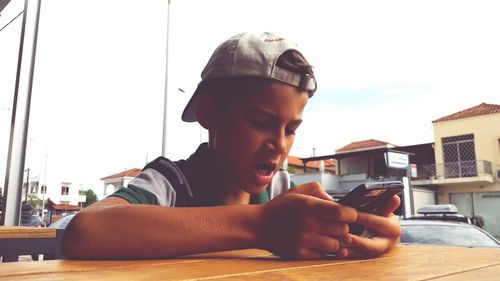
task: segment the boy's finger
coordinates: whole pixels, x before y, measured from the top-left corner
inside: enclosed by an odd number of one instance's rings
[[[331,237],[342,237],[348,234],[349,232],[348,224],[336,221],[323,220],[323,222],[317,228],[317,232],[321,235],[323,235]]]
[[[312,249],[321,254],[336,254],[339,250],[341,248],[341,244],[338,238],[324,235],[316,235],[312,241],[311,246]]]
[[[349,222],[351,223],[357,221],[358,212],[353,208],[346,206],[334,202],[330,202],[322,201],[324,202],[319,202],[315,205],[314,210],[314,214],[321,219],[342,222]]]
[[[380,237],[366,238],[355,235],[349,235],[349,246],[344,248],[345,250],[346,257],[351,257],[355,258],[360,257],[370,257],[384,253],[387,249],[391,248],[392,240],[388,239],[389,238]]]
[[[363,225],[367,228],[375,231],[376,232],[388,237],[399,237],[401,232],[400,223],[394,215],[387,217],[380,216],[366,213],[359,212],[357,218],[356,222]]]
[[[294,187],[288,191],[293,192],[311,196],[330,201],[333,201],[333,197],[330,196],[323,188],[320,183],[316,182],[312,182],[304,184]]]
[[[393,197],[388,200],[386,204],[383,205],[380,209],[378,213],[382,216],[387,217],[393,213],[399,206],[401,202],[399,196],[395,195]]]

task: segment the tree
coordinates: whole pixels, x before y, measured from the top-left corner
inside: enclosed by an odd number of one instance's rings
[[[25,203],[32,206],[32,209],[36,208],[41,210],[42,206],[42,200],[38,198],[36,194],[29,194],[28,197],[28,201],[26,202]]]
[[[98,201],[97,198],[96,194],[90,189],[84,192],[86,197],[86,201],[82,204],[84,208]]]

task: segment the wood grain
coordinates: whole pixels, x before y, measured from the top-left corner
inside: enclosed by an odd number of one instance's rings
[[[0,239],[9,238],[52,238],[56,237],[56,228],[44,228],[34,227],[12,226],[0,226]]]
[[[357,279],[374,280],[465,280],[478,279],[474,276],[491,276],[500,277],[500,249],[470,248],[434,246],[398,246],[395,250],[383,256],[372,259],[344,260],[322,260],[294,261],[281,259],[265,251],[255,249],[203,254],[174,259],[110,261],[76,261],[60,260],[50,261],[0,264],[0,280],[132,280],[187,280],[191,279],[242,280],[349,280]]]

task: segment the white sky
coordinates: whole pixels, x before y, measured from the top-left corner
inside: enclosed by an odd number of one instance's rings
[[[200,141],[199,125],[183,123],[180,119],[181,112],[199,81],[199,74],[218,43],[242,31],[270,31],[296,42],[315,68],[318,81],[318,91],[308,104],[292,155],[308,158],[316,148],[316,155],[332,154],[335,149],[352,142],[372,138],[400,145],[433,142],[432,120],[484,102],[500,104],[500,18],[498,1],[400,1],[255,0],[251,1],[217,0],[171,0],[169,55],[167,156],[174,160],[186,157],[195,150]],[[86,185],[99,185],[99,178],[134,167],[140,168],[161,153],[167,12],[167,1],[93,0],[43,0],[41,10],[36,64],[34,79],[27,161],[35,176],[43,171],[45,148],[48,152],[47,178],[80,182]],[[4,177],[13,94],[22,16],[0,33],[0,183]],[[18,14],[24,1],[13,0],[0,16],[0,28]]]

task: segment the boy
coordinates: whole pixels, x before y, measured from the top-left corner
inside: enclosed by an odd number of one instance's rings
[[[235,36],[222,43],[215,51],[201,75],[202,79],[182,115],[183,120],[189,122],[198,121],[209,133],[209,142],[201,145],[189,159],[174,162],[162,157],[148,164],[137,178],[111,196],[86,208],[75,216],[65,232],[62,251],[68,258],[148,258],[171,257],[203,252],[251,248],[265,249],[285,258],[302,259],[320,258],[327,254],[334,254],[341,258],[379,255],[387,251],[395,245],[400,234],[399,224],[392,214],[400,202],[396,195],[379,216],[357,212],[351,208],[334,203],[318,183],[310,183],[294,187],[268,202],[267,190],[290,185],[288,181],[272,179],[290,151],[305,105],[316,89],[316,81],[311,67],[293,43],[270,33],[244,33]],[[375,231],[375,237],[365,238],[348,234],[348,223],[360,223]]]

